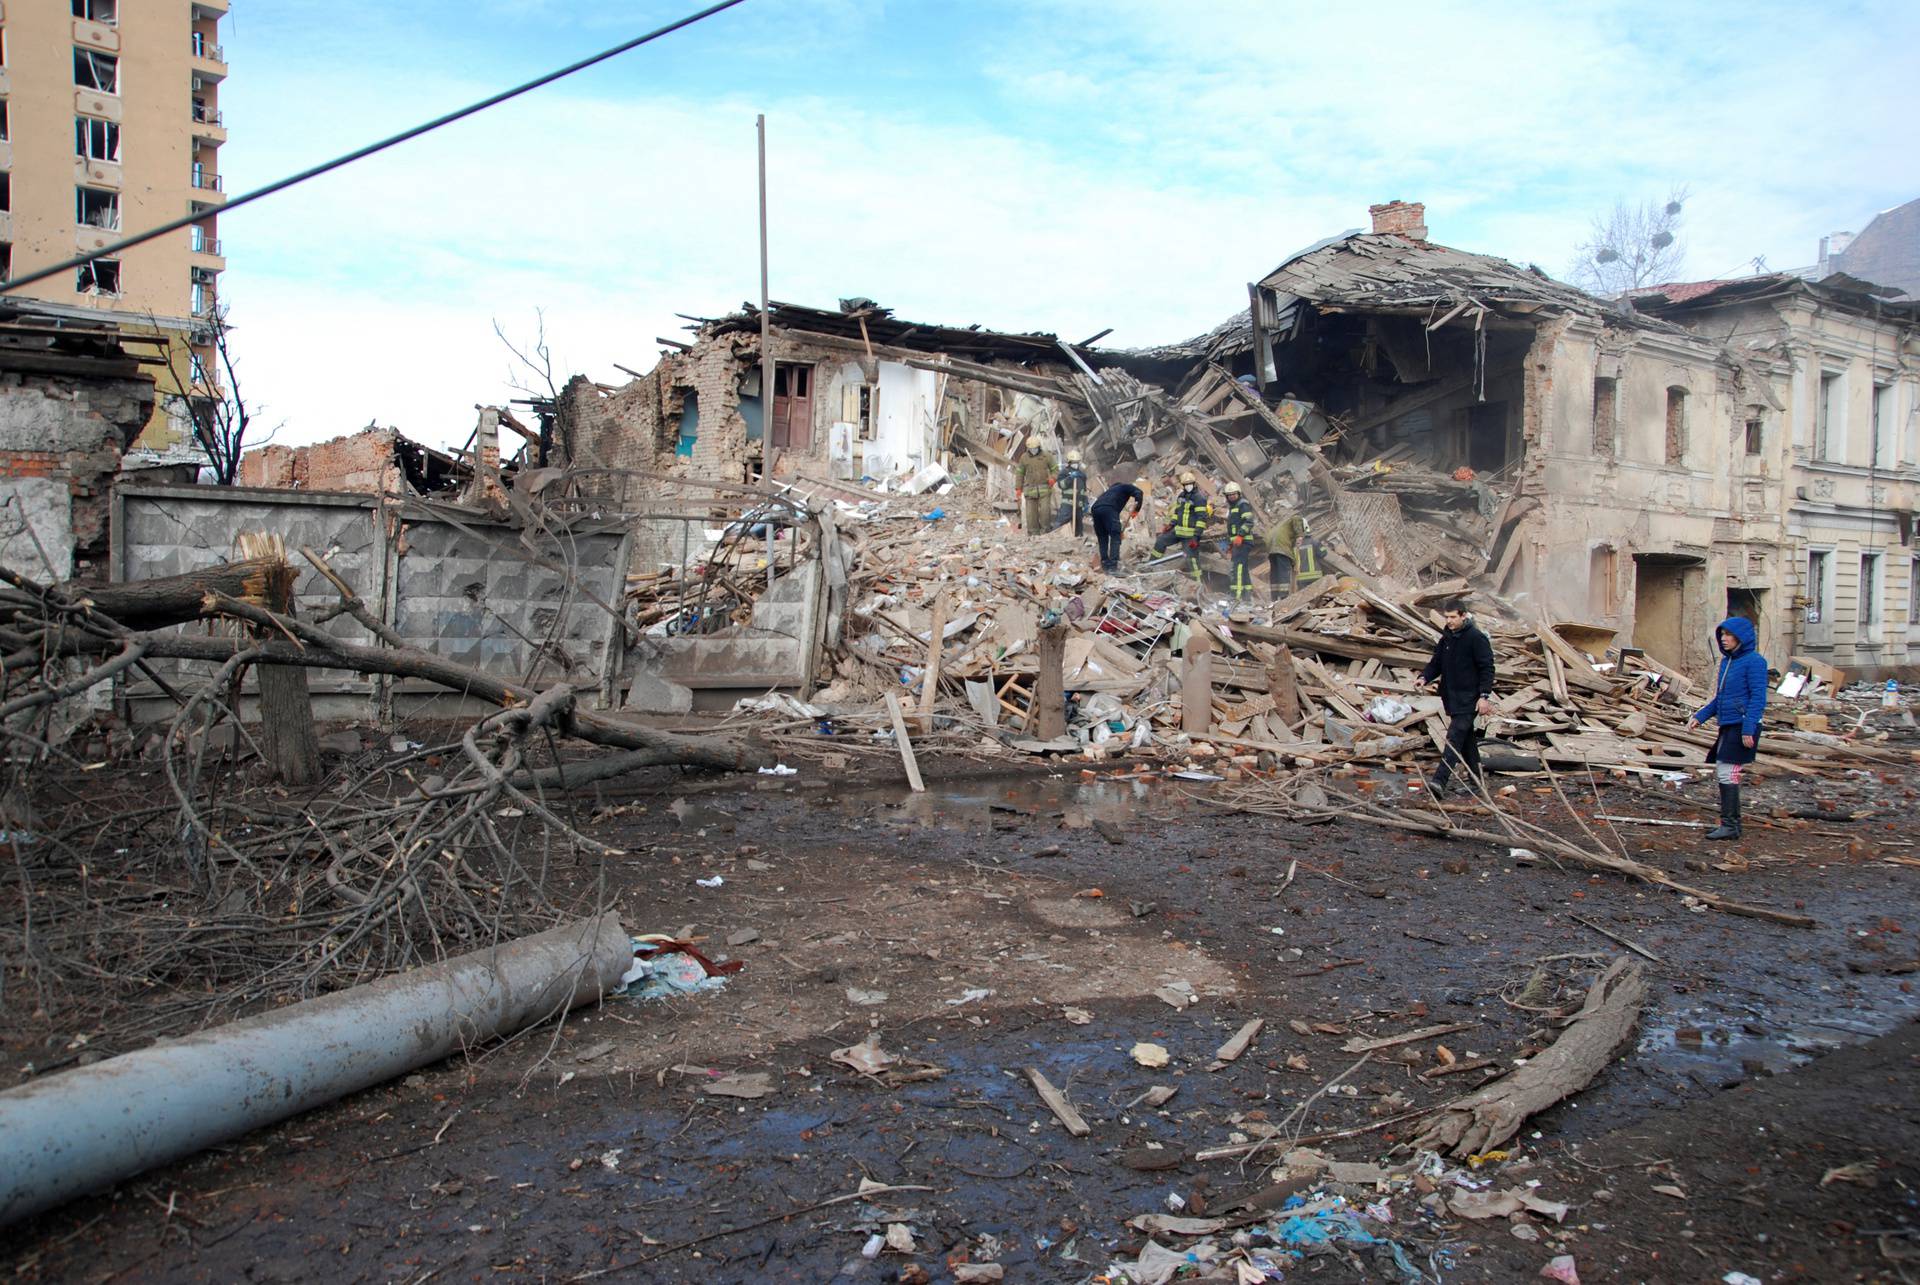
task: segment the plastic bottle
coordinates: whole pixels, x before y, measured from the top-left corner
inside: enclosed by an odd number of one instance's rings
[[[1891,678],[1887,681],[1882,698],[1882,706],[1889,709],[1898,708],[1900,701],[1898,682]]]

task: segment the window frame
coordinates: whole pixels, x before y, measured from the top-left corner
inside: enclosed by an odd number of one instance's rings
[[[77,19],[94,22],[106,26],[118,26],[118,0],[71,0],[72,16]],[[101,9],[105,9],[105,16],[101,16]]]
[[[120,164],[121,129],[118,123],[98,117],[76,115],[76,155],[86,160],[102,163]],[[111,155],[95,155],[91,150],[96,126],[103,127],[100,133],[112,143]]]
[[[122,215],[119,191],[113,189],[93,187],[79,183],[76,187],[76,226],[100,231],[117,232],[121,231]],[[91,222],[85,216],[85,199],[90,194],[104,197],[109,202],[112,212],[112,220],[110,224]]]
[[[80,265],[76,270],[76,293],[102,297],[122,297],[125,292],[123,261],[117,258],[99,258]],[[106,275],[101,269],[110,269],[114,286],[110,290],[99,283],[101,276]]]
[[[120,92],[119,85],[120,60],[117,56],[75,46],[74,81],[76,87],[84,91],[118,96]],[[90,75],[97,79],[99,63],[103,58],[112,70],[112,87],[103,87],[80,78],[80,69],[84,59]]]
[[[1881,582],[1885,561],[1882,552],[1877,550],[1863,550],[1859,555],[1859,565],[1856,589],[1856,617],[1857,639],[1868,637],[1868,630],[1878,630],[1884,627],[1885,618],[1884,586]],[[1877,639],[1872,639],[1868,645],[1878,645]]]
[[[1813,459],[1823,462],[1839,462],[1844,454],[1845,434],[1844,371],[1822,368],[1819,372],[1816,393],[1814,436],[1811,444]],[[1836,438],[1839,443],[1841,456],[1834,455]]]

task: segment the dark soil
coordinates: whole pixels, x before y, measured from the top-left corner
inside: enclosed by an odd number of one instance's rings
[[[747,961],[723,989],[663,1002],[616,1001],[361,1094],[7,1230],[0,1264],[26,1280],[539,1280],[784,1281],[952,1279],[951,1259],[1000,1262],[1009,1281],[1089,1281],[1145,1242],[1123,1222],[1180,1196],[1191,1214],[1264,1187],[1283,1143],[1249,1163],[1192,1156],[1268,1130],[1373,1130],[1319,1145],[1338,1159],[1377,1159],[1408,1139],[1399,1115],[1472,1089],[1478,1072],[1424,1079],[1448,1055],[1505,1067],[1554,1037],[1545,1010],[1573,1003],[1618,947],[1596,925],[1658,957],[1639,1035],[1585,1092],[1530,1121],[1491,1176],[1574,1206],[1564,1223],[1471,1222],[1419,1213],[1409,1192],[1382,1233],[1442,1280],[1526,1280],[1557,1253],[1575,1257],[1583,1281],[1893,1280],[1920,1275],[1920,1029],[1913,1025],[1919,869],[1886,860],[1911,856],[1911,775],[1762,784],[1749,817],[1787,806],[1877,810],[1867,821],[1755,823],[1738,845],[1703,844],[1698,828],[1620,825],[1634,854],[1725,897],[1813,915],[1812,930],[1691,909],[1669,891],[1345,821],[1315,826],[1221,812],[1197,785],[1064,775],[939,783],[929,795],[804,774],[715,790],[672,781],[605,803],[593,834],[629,853],[609,870],[629,930],[701,934],[709,951]],[[1581,812],[1700,821],[1707,788],[1608,784]],[[866,1038],[941,1075],[892,1085],[854,1074],[830,1055]],[[1460,1032],[1376,1053],[1348,1078],[1357,1095],[1315,1094],[1357,1061],[1341,1044],[1442,1023],[1472,1023]],[[1394,1279],[1381,1260],[1334,1253],[1289,1270],[1288,1279]],[[1071,1138],[1022,1074],[1031,1066],[1062,1089],[1092,1128]],[[737,1100],[704,1091],[729,1071],[772,1072],[771,1096]],[[894,1222],[911,1226],[916,1253],[862,1259],[862,1244]],[[1245,1057],[1209,1072],[1215,1050],[1253,1016],[1267,1023]],[[1521,780],[1513,804],[1576,834],[1554,799]],[[1129,1056],[1137,1041],[1164,1046],[1171,1064],[1151,1071]],[[865,1180],[915,1189],[839,1203]],[[1178,1089],[1159,1110],[1129,1104],[1156,1083]]]

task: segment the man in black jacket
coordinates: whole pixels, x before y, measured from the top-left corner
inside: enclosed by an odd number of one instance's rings
[[[1471,788],[1478,788],[1480,773],[1476,717],[1496,712],[1491,700],[1496,674],[1490,638],[1474,624],[1463,602],[1448,603],[1443,612],[1444,630],[1420,679],[1423,686],[1439,692],[1450,721],[1446,747],[1438,769],[1431,779],[1431,792],[1436,799],[1445,795],[1455,762],[1465,766]]]

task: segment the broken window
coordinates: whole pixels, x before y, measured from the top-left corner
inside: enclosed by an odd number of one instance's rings
[[[11,275],[11,264],[12,244],[0,242],[0,281],[9,280]]]
[[[1893,429],[1895,387],[1891,382],[1874,385],[1873,393],[1871,431],[1873,467],[1883,469],[1893,467],[1895,438]]]
[[[1618,605],[1616,593],[1617,573],[1617,552],[1612,546],[1597,546],[1590,553],[1588,596],[1588,613],[1597,620],[1615,614]]]
[[[1687,451],[1686,390],[1677,386],[1667,389],[1665,436],[1665,462],[1670,465],[1684,465]]]
[[[1814,459],[1828,461],[1837,460],[1844,445],[1844,428],[1842,390],[1842,375],[1837,372],[1822,372],[1815,414]]]
[[[72,13],[74,17],[107,25],[117,24],[117,0],[72,0]]]
[[[118,93],[118,59],[112,56],[77,47],[74,51],[74,81],[79,88],[108,93]]]
[[[1751,457],[1763,455],[1764,441],[1764,425],[1763,420],[1757,418],[1747,420],[1745,424],[1745,454]]]
[[[877,441],[877,386],[862,383],[842,385],[843,405],[842,421],[856,425],[855,438],[860,441]]]
[[[10,139],[10,130],[8,100],[0,97],[0,142]]]
[[[11,211],[10,192],[10,172],[0,170],[0,211]]]
[[[679,418],[675,454],[682,457],[691,457],[697,437],[699,418],[697,391],[690,387],[675,389],[681,399],[681,409]]]
[[[1858,619],[1861,635],[1857,640],[1864,645],[1874,645],[1878,642],[1866,632],[1882,624],[1881,553],[1861,553],[1858,592]]]
[[[119,201],[118,193],[110,190],[81,186],[76,189],[77,222],[81,225],[111,231],[119,231],[120,224]]]
[[[88,117],[76,117],[76,154],[89,160],[115,162],[120,161],[120,125],[111,121]]]
[[[122,292],[120,260],[115,259],[96,259],[77,268],[76,290],[82,294],[118,295]]]
[[[1832,553],[1828,551],[1809,550],[1805,591],[1807,624],[1817,624],[1826,620],[1830,611]]]
[[[1614,453],[1617,412],[1617,378],[1596,377],[1593,384],[1592,449],[1596,455],[1611,457]]]

